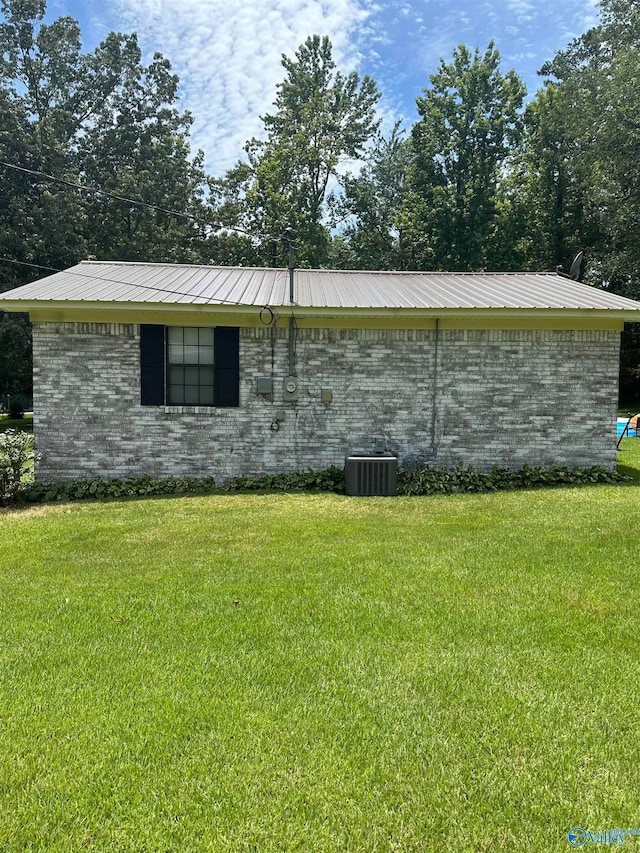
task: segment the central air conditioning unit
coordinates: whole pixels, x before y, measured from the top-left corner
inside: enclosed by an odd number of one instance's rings
[[[397,469],[398,465],[396,456],[353,456],[347,457],[345,469],[345,491],[347,495],[360,496],[392,496],[396,494],[397,482]]]

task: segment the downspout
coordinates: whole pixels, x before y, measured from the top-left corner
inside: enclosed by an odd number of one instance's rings
[[[435,318],[435,339],[432,396],[431,443],[431,453],[435,456],[437,452],[436,443],[437,402],[438,382],[438,365],[439,343],[439,318]]]

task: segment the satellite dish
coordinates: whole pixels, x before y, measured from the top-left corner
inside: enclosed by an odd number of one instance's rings
[[[576,256],[573,261],[571,265],[570,272],[570,277],[574,280],[579,281],[580,279],[583,261],[583,253],[581,250]]]

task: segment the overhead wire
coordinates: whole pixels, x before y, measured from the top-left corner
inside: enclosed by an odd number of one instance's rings
[[[95,186],[85,185],[49,174],[41,171],[17,165],[0,159],[0,166],[56,183],[89,194],[98,194],[131,205],[141,207],[196,222],[204,226],[220,230],[229,230],[234,231],[261,242],[268,240],[280,240],[291,239],[289,235],[260,235],[238,226],[227,225],[209,221],[194,214],[186,213],[174,210],[143,201],[139,199],[132,199]]]
[[[38,269],[46,270],[54,272],[59,272],[64,271],[57,268],[55,268],[33,263],[21,261],[14,259],[9,258],[2,256],[0,260],[6,262]]]
[[[89,194],[101,195],[124,203],[160,212],[199,223],[205,226],[219,230],[229,230],[234,231],[261,242],[272,241],[287,241],[295,248],[292,229],[287,229],[282,235],[260,235],[238,226],[224,225],[220,223],[214,223],[192,214],[176,211],[136,199],[128,198],[94,186],[87,186],[40,171],[17,165],[4,160],[0,160],[0,166],[56,183]],[[0,257],[0,261],[52,272],[65,272],[61,269],[27,262],[5,257]],[[126,285],[127,283],[114,279],[74,271],[73,275],[100,281]],[[154,287],[138,284],[134,286],[142,289],[182,296],[189,295],[182,292],[160,287]],[[216,299],[216,304],[225,304],[242,305],[247,304],[234,300]],[[212,304],[212,300],[207,300],[204,304]]]
[[[72,268],[72,271],[68,269],[66,270],[21,261],[1,256],[0,261],[41,269],[54,272],[66,272],[71,275],[98,281],[103,281],[120,285],[124,287],[133,287],[145,290],[187,297],[192,295],[186,292],[174,290],[167,288],[148,285],[136,284],[104,276],[100,276],[79,272]],[[192,303],[195,304],[229,304],[239,306],[254,307],[249,303],[233,300],[211,297],[204,302]],[[273,313],[272,309],[268,305],[264,305],[261,310]],[[285,270],[277,269],[281,276],[285,274]],[[103,263],[110,263],[106,261]]]

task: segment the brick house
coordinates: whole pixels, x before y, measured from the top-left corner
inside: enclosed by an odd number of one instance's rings
[[[527,465],[615,466],[617,388],[620,335],[624,322],[640,320],[640,304],[554,274],[495,274],[294,270],[292,282],[288,270],[86,261],[70,269],[0,295],[0,310],[30,312],[34,344],[34,430],[41,457],[37,478],[65,480],[97,475],[211,475],[222,480],[234,475],[342,465],[346,455],[385,447],[405,463],[420,461],[438,466],[471,465],[481,470]]]

